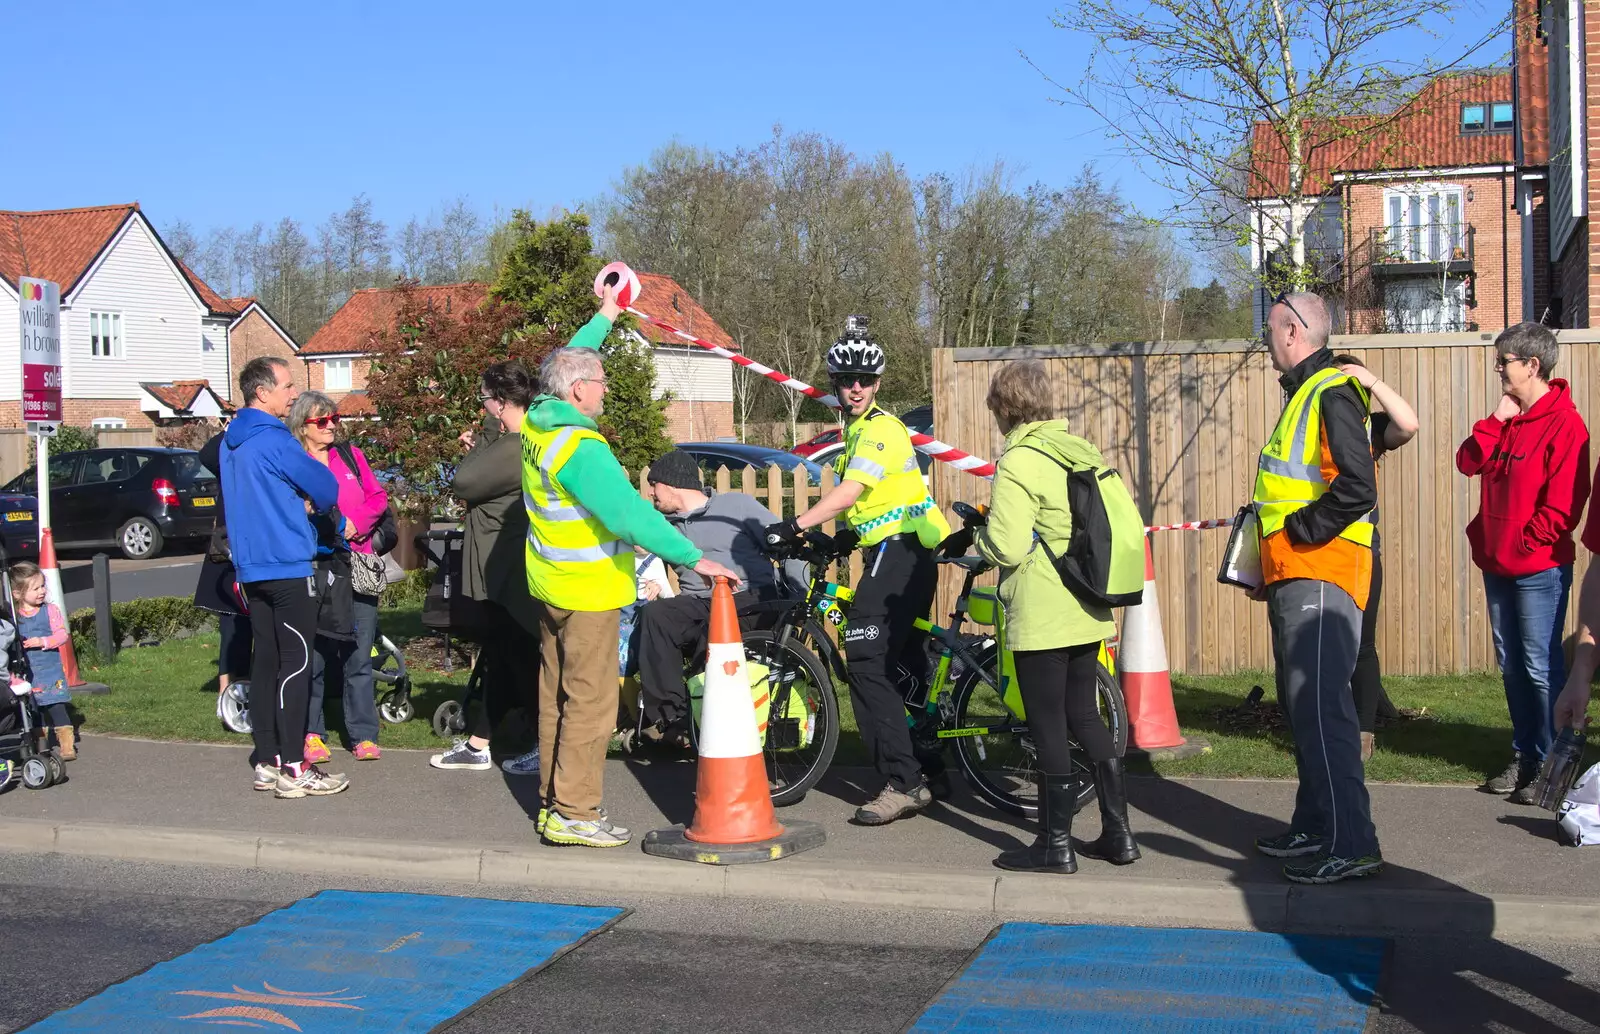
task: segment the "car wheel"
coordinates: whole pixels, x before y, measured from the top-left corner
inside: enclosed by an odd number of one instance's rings
[[[136,560],[154,557],[159,553],[163,545],[163,538],[159,529],[149,518],[137,516],[124,523],[118,530],[117,541],[125,557]]]

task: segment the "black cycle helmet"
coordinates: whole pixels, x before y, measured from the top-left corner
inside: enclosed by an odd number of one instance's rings
[[[884,351],[872,338],[868,330],[868,317],[861,315],[852,315],[847,318],[846,329],[828,350],[826,358],[829,377],[848,374],[881,376],[886,366]]]

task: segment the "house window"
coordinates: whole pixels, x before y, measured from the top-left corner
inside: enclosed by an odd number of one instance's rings
[[[1511,102],[1494,103],[1491,108],[1491,130],[1495,132],[1510,132],[1514,127],[1514,107]]]
[[[1387,191],[1385,199],[1386,217],[1382,260],[1393,262],[1446,262],[1465,257],[1465,232],[1463,216],[1463,194],[1459,188],[1421,187],[1412,189]]]
[[[120,418],[104,417],[99,418],[94,418],[91,422],[91,428],[97,430],[117,430],[126,428],[126,421]]]
[[[347,392],[351,390],[351,359],[331,359],[324,362],[324,390],[331,391]]]
[[[1461,134],[1479,134],[1484,132],[1486,127],[1486,110],[1484,104],[1466,104],[1461,107]]]
[[[90,312],[90,328],[91,356],[98,358],[122,358],[124,354],[122,313]]]
[[[1459,332],[1467,329],[1464,281],[1458,278],[1441,279],[1430,277],[1416,280],[1398,281],[1388,285],[1385,297],[1385,317],[1386,331],[1398,333],[1424,333]]]

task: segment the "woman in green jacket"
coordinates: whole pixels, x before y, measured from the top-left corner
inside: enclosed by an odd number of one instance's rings
[[[986,402],[1006,440],[994,480],[987,524],[975,532],[974,545],[983,558],[1000,568],[999,598],[1005,609],[1007,637],[1039,762],[1040,836],[1031,846],[1001,854],[995,864],[1009,870],[1073,873],[1077,868],[1075,853],[1124,865],[1140,857],[1128,824],[1122,761],[1097,707],[1096,674],[1100,642],[1116,632],[1109,609],[1085,606],[1064,586],[1040,540],[1058,557],[1066,550],[1072,527],[1064,465],[1072,454],[1081,464],[1085,449],[1099,459],[1092,446],[1072,436],[1054,400],[1047,367],[1035,359],[1005,365],[992,379]],[[1087,752],[1094,765],[1103,828],[1098,841],[1074,844],[1070,830],[1076,802],[1076,784],[1070,759],[1074,743]]]

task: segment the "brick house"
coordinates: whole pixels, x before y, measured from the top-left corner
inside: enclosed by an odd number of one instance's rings
[[[158,425],[220,415],[231,407],[235,371],[253,354],[295,354],[295,342],[253,298],[222,299],[169,250],[136,203],[121,205],[32,212],[0,211],[0,427],[20,427],[19,277],[33,276],[57,282],[61,288],[64,422],[106,429]]]
[[[1516,161],[1517,102],[1510,68],[1441,76],[1393,115],[1368,119],[1342,119],[1325,127],[1306,127],[1316,144],[1307,163],[1304,193],[1313,199],[1305,222],[1306,253],[1322,292],[1332,299],[1336,333],[1495,331],[1527,318],[1540,284],[1523,270],[1523,239],[1530,236],[1539,199],[1519,184]],[[1252,268],[1261,271],[1278,261],[1285,237],[1288,175],[1280,142],[1265,124],[1256,125],[1252,145]],[[1256,315],[1258,327],[1270,304],[1269,289],[1257,290]]]
[[[332,396],[344,416],[370,416],[373,411],[365,392],[371,364],[367,350],[372,332],[389,327],[401,303],[398,290],[373,288],[356,291],[298,352],[306,367],[308,387]],[[647,325],[639,330],[639,339],[652,348],[656,371],[656,396],[672,393],[667,412],[667,436],[675,441],[715,439],[734,435],[731,362],[689,345]],[[737,345],[687,292],[668,277],[640,272],[642,295],[636,306],[726,349],[737,350]],[[489,289],[484,283],[469,283],[416,287],[421,302],[444,312],[465,312],[482,303]]]
[[[1524,269],[1536,280],[1528,316],[1558,327],[1590,328],[1600,310],[1600,243],[1590,231],[1588,214],[1600,201],[1600,162],[1596,161],[1600,132],[1593,113],[1600,110],[1600,0],[1514,0],[1515,23],[1514,69],[1519,117],[1516,162],[1529,202],[1532,225],[1521,252]]]

